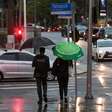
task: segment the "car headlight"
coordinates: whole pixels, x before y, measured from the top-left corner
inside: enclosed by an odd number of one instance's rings
[[[70,33],[72,33],[71,29],[69,32]]]
[[[94,34],[91,36],[95,37],[97,35]]]
[[[106,33],[105,35],[106,39],[108,36]]]

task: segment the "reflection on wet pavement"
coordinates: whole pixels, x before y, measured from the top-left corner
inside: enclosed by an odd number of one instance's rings
[[[22,97],[14,97],[7,99],[5,98],[0,104],[0,112],[112,112],[108,110],[111,110],[111,104],[109,98],[108,101],[104,98],[100,97],[90,100],[85,100],[85,99],[81,97],[77,97],[77,101],[75,98],[72,98],[72,101],[67,104],[65,103],[62,104],[58,103],[58,100],[53,102],[48,102],[48,104],[43,103],[42,105],[38,105],[36,101],[35,99],[35,101],[32,99],[25,99]]]
[[[24,112],[23,109],[24,111],[25,102],[23,98],[14,98],[13,100],[12,98],[11,107],[11,112]]]
[[[39,104],[38,107],[37,112],[47,112],[47,104],[44,104],[44,106],[41,104]]]

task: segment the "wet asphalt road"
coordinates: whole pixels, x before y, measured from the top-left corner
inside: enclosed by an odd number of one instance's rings
[[[36,87],[35,82],[34,80],[24,79],[17,81],[15,79],[7,81],[1,82],[0,83],[0,112],[112,112],[112,106],[111,108],[112,102],[112,60],[108,60],[110,61],[95,62],[94,60],[92,64],[94,69],[92,73],[92,92],[94,99],[85,101],[84,96],[85,98],[86,92],[86,73],[82,74],[77,76],[77,94],[78,92],[77,102],[75,99],[75,86],[74,77],[70,77],[69,84],[68,97],[69,101],[68,104],[66,104],[60,105],[59,100],[59,93],[57,81],[48,81],[48,102],[47,107],[43,102],[43,105],[39,106],[37,103],[38,99],[36,91]],[[87,58],[87,53],[86,51],[87,43],[82,40],[79,43],[80,46],[82,46],[85,54],[79,61],[80,66],[82,63],[85,71],[86,70]],[[49,36],[49,38],[53,38],[52,36],[50,37],[48,33],[45,34]]]

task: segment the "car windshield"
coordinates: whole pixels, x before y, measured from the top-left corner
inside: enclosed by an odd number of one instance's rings
[[[112,41],[101,41],[97,43],[97,46],[100,47],[112,47]]]
[[[105,34],[112,35],[112,27],[108,27],[106,28],[105,29]]]

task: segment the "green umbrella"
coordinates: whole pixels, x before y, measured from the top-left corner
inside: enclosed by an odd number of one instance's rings
[[[83,54],[82,50],[78,45],[73,43],[74,42],[61,42],[57,44],[56,45],[56,46],[52,48],[53,52],[54,55],[58,57],[63,59],[64,60],[76,60],[80,58],[80,57],[84,55]]]

